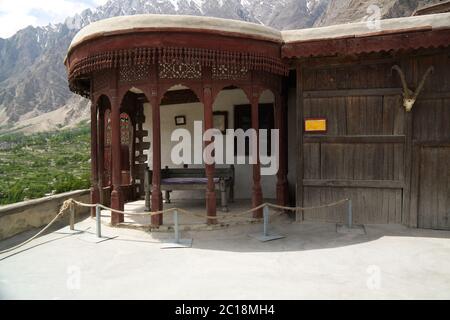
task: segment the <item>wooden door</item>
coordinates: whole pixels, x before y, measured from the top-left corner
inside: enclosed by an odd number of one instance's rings
[[[412,205],[411,212],[413,221],[418,228],[450,230],[450,99],[442,99],[430,98],[418,101],[413,110],[414,123],[413,128],[413,161],[412,184],[412,193],[411,197]]]
[[[418,205],[418,228],[441,229],[450,230],[450,146],[422,146],[418,155],[420,163],[419,168]]]

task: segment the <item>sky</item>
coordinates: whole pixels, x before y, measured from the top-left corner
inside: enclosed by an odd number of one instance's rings
[[[19,30],[24,28],[30,25],[35,26],[45,26],[51,23],[56,23],[63,22],[66,18],[82,11],[88,8],[94,8],[107,2],[107,0],[0,0],[0,38],[7,38],[13,35]]]

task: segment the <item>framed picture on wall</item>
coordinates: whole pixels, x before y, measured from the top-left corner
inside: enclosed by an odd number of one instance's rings
[[[213,113],[213,126],[215,129],[219,129],[224,135],[226,133],[226,129],[228,129],[228,112],[226,111],[216,111],[214,112]]]
[[[175,116],[175,123],[177,126],[182,125],[186,125],[186,117],[184,116]]]

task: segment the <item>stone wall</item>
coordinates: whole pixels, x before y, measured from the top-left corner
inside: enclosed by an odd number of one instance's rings
[[[65,200],[72,198],[78,201],[88,203],[90,202],[89,190],[78,190],[37,199],[30,200],[4,206],[0,206],[0,240],[10,237],[22,232],[35,228],[42,227],[49,223],[56,215],[59,211],[61,206]],[[89,213],[89,208],[79,207],[76,210],[76,216],[85,215]],[[62,222],[68,224],[69,220],[69,214],[61,219]]]

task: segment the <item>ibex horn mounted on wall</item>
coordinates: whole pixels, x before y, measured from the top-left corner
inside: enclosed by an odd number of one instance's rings
[[[407,112],[410,112],[419,95],[422,90],[426,80],[429,75],[429,74],[434,72],[434,68],[433,66],[429,67],[423,77],[418,86],[414,92],[410,89],[408,87],[404,73],[398,65],[394,65],[391,70],[395,70],[398,72],[402,82],[403,90],[403,104]]]

